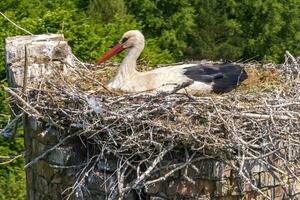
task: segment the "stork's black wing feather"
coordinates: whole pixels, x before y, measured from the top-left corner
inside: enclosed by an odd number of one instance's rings
[[[238,66],[240,65],[226,64],[218,64],[214,65],[197,65],[189,67],[186,67],[185,70],[184,75],[195,81],[207,83],[212,83],[213,88],[213,92],[217,93],[221,93],[228,92],[239,86],[243,80],[244,81],[247,77],[247,74],[243,68],[244,67]]]

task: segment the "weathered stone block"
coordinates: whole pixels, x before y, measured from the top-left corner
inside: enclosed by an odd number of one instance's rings
[[[6,38],[5,43],[6,60],[6,64],[9,65],[21,61],[19,60],[24,60],[24,54],[25,56],[24,49],[25,45],[30,44],[33,42],[38,42],[57,41],[64,41],[64,36],[61,34],[43,34],[41,35],[34,35],[20,36],[10,37]]]
[[[162,182],[156,182],[158,183],[154,183],[150,185],[149,185],[145,188],[145,192],[148,194],[154,195],[152,194],[158,194],[163,188]]]
[[[38,176],[36,181],[35,184],[36,184],[35,187],[39,193],[40,192],[42,194],[48,194],[49,192],[48,184],[47,180],[42,177]]]
[[[111,190],[116,180],[116,177],[111,174],[108,174],[100,172],[93,172],[89,174],[90,175],[86,178],[87,180],[87,187],[89,190],[100,191],[105,193],[109,193]],[[110,178],[107,182],[106,180],[109,176]]]
[[[78,156],[74,150],[73,146],[69,145],[71,146],[61,146],[56,148],[48,154],[47,159],[48,162],[53,165],[61,166],[65,166],[77,164],[77,160]]]
[[[6,62],[8,74],[8,82],[11,87],[22,87],[23,83],[24,76],[25,56],[25,46],[27,50],[28,69],[27,76],[29,81],[35,81],[46,75],[51,73],[53,70],[53,63],[49,61],[57,60],[61,60],[72,65],[73,61],[71,50],[66,41],[64,41],[63,35],[55,34],[49,34],[51,35],[28,36],[24,36],[8,38],[6,40]],[[64,65],[60,65],[61,67],[61,72],[66,72]]]
[[[63,178],[61,174],[56,174],[51,180],[51,184],[61,184],[63,182]]]
[[[36,140],[32,140],[32,156],[36,157],[40,155],[43,152],[50,148],[50,147]]]
[[[278,185],[279,185],[281,180],[274,179],[276,178],[271,173],[267,172],[262,172],[260,173],[253,173],[254,175],[253,177],[258,184],[259,187],[261,188],[270,187],[274,187]]]
[[[35,171],[36,175],[42,177],[48,181],[52,181],[51,180],[55,173],[53,168],[49,166],[49,165],[46,161],[40,160],[42,161],[39,161],[37,165],[35,167]]]
[[[151,198],[150,196],[150,200],[167,200],[165,198],[152,196]]]
[[[222,196],[226,196],[228,192],[230,189],[229,181],[227,180],[224,180],[220,181],[216,181],[216,190],[214,191],[214,195],[218,197]]]
[[[33,137],[38,141],[41,143],[49,145],[54,145],[58,143],[59,141],[59,137],[61,134],[54,128],[47,128],[46,130],[42,130],[36,131],[32,137]]]
[[[49,191],[50,191],[49,195],[51,195],[51,198],[49,199],[54,200],[59,199],[63,199],[63,198],[62,194],[64,189],[62,184],[56,184],[50,183],[49,186]]]
[[[183,196],[194,197],[200,196],[202,195],[206,195],[210,196],[214,192],[215,188],[215,184],[214,181],[206,180],[197,180],[196,179],[195,184],[185,181],[181,180],[173,180],[169,182],[169,184],[166,190],[166,194],[171,196],[172,195],[178,194]]]
[[[240,196],[225,196],[223,197],[218,198],[218,200],[238,200],[245,199]]]
[[[111,156],[108,156],[104,159],[100,159],[97,164],[97,169],[101,171],[114,172],[117,170],[117,159],[115,157]]]
[[[223,178],[225,170],[226,168],[226,175],[230,175],[230,171],[226,165],[222,162],[215,160],[202,160],[204,161],[195,162],[194,164],[198,170],[198,172],[194,169],[190,167],[189,166],[188,172],[188,176],[192,176],[194,177],[212,180],[219,180]]]

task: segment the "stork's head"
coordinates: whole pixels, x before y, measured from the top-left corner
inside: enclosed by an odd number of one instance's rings
[[[100,58],[96,64],[97,65],[98,65],[104,62],[110,58],[111,57],[118,54],[124,50],[126,49],[133,48],[135,48],[134,47],[142,50],[144,48],[144,44],[145,40],[143,34],[138,30],[130,30],[123,34],[123,35],[118,44],[117,44],[101,58]]]

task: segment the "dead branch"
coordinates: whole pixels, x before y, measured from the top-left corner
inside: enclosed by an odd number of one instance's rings
[[[0,162],[0,165],[5,165],[10,163],[22,157],[24,157],[25,153],[21,153],[23,154],[20,154],[16,156],[0,156],[0,160],[6,160],[8,161]],[[10,160],[7,160],[8,159]]]

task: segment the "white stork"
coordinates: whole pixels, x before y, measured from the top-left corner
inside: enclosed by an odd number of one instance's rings
[[[180,84],[187,82],[192,83],[187,87],[178,91],[179,92],[187,92],[192,94],[207,93],[212,92],[219,93],[228,92],[240,85],[241,82],[247,78],[247,74],[240,65],[226,64],[205,65],[197,64],[187,64],[163,67],[154,69],[154,70],[143,72],[136,71],[136,64],[137,60],[144,48],[145,39],[142,33],[137,30],[132,30],[125,33],[119,42],[96,63],[97,66],[110,58],[126,49],[129,49],[126,56],[120,65],[116,76],[109,82],[108,87],[112,89],[116,89],[128,92],[148,92],[171,91]]]

